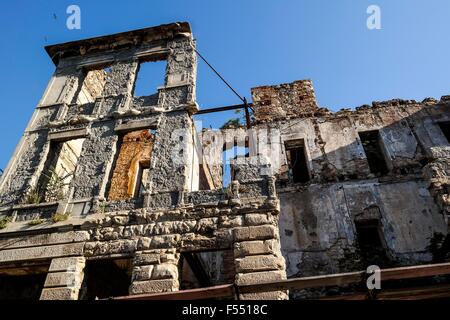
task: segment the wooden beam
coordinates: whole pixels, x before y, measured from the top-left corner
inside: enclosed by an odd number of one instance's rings
[[[366,277],[366,271],[355,272],[309,277],[289,279],[275,282],[270,282],[239,286],[239,293],[252,293],[272,291],[293,290],[332,286],[341,286],[346,284],[361,283]],[[234,297],[235,293],[234,284],[188,290],[160,294],[151,294],[113,298],[123,300],[151,300],[168,299],[170,300],[220,298]],[[386,269],[380,271],[382,281],[390,280],[409,279],[441,275],[450,274],[450,263],[440,263],[442,264],[424,265]],[[396,299],[400,298],[407,299],[420,299],[450,297],[450,285],[444,285],[440,286],[436,285],[431,287],[392,290],[379,292],[376,297],[378,299]],[[320,298],[327,300],[362,300],[367,299],[367,293],[359,293],[355,294]]]
[[[438,285],[422,287],[408,288],[397,289],[384,291],[381,292],[376,295],[376,300],[420,300],[427,299],[446,298],[450,297],[450,287],[449,283],[444,285]]]
[[[170,292],[162,293],[146,294],[129,296],[117,297],[111,299],[113,300],[201,300],[205,299],[226,298],[228,297],[231,298],[235,297],[235,290],[233,284],[228,284],[226,285],[221,285],[212,287],[186,290]]]
[[[260,292],[284,290],[295,289],[303,289],[320,287],[331,286],[340,286],[346,284],[357,283],[363,281],[364,272],[360,271],[360,272],[345,273],[339,274],[320,276],[296,278],[273,282],[260,283],[252,285],[241,285],[239,288],[240,292],[245,293]]]
[[[378,293],[374,296],[374,300],[419,300],[428,299],[445,298],[450,297],[450,284],[445,284],[443,285],[439,285],[419,287],[384,290]],[[323,297],[317,300],[369,300],[368,293],[358,293],[357,294]]]
[[[358,271],[360,272],[355,272],[321,276],[289,279],[275,282],[270,282],[240,286],[239,290],[244,293],[274,291],[283,290],[304,289],[320,287],[335,286],[340,286],[346,284],[359,283],[365,279],[366,271]],[[424,265],[386,269],[380,271],[381,281],[392,280],[407,279],[425,277],[450,274],[450,263],[441,263],[443,264]]]
[[[380,274],[382,281],[391,280],[407,279],[414,278],[434,276],[441,275],[450,274],[450,263],[440,263],[442,264],[424,265],[405,267],[386,269],[381,270]]]
[[[331,296],[321,297],[317,299],[310,299],[313,300],[328,300],[326,301],[344,300],[353,301],[366,300],[369,298],[368,297],[366,293],[360,293],[356,294],[346,294],[335,296]]]

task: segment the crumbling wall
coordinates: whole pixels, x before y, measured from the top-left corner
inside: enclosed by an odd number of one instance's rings
[[[321,162],[319,166],[320,170],[324,176],[325,180],[343,180],[350,177],[356,177],[363,178],[368,176],[370,172],[363,147],[359,140],[358,133],[355,129],[351,118],[343,117],[345,118],[331,119],[328,121],[318,121],[316,134],[324,144],[321,148],[323,153],[322,156],[323,160],[317,159]]]
[[[262,135],[271,135],[265,148],[265,153],[269,157],[272,167],[280,181],[286,180],[286,173],[288,169],[288,163],[285,151],[285,143],[297,139],[304,140],[311,180],[316,182],[339,181],[373,178],[374,174],[370,170],[365,152],[359,136],[360,132],[378,130],[381,141],[382,156],[389,170],[389,175],[404,174],[420,174],[423,165],[431,155],[430,148],[441,145],[447,146],[448,142],[436,122],[446,121],[445,104],[429,105],[427,101],[422,103],[406,100],[394,100],[358,108],[354,111],[343,110],[333,114],[329,112],[322,115],[307,117],[299,115],[290,120],[279,120],[276,109],[272,114],[268,113],[267,124],[257,124],[255,130],[259,132],[268,131]],[[279,137],[274,133],[279,132]]]
[[[450,98],[426,99],[422,102],[396,99],[333,113],[317,105],[311,81],[307,80],[276,86],[257,87],[252,90],[254,115],[253,128],[247,132],[242,129],[220,131],[217,136],[224,141],[215,141],[209,130],[198,142],[192,116],[198,109],[195,99],[196,57],[193,40],[188,24],[179,23],[94,39],[47,47],[57,69],[8,168],[0,181],[0,217],[8,217],[0,233],[4,235],[0,241],[0,268],[17,268],[32,261],[43,260],[51,264],[40,299],[77,299],[82,288],[85,259],[117,258],[132,259],[133,270],[129,293],[134,294],[179,290],[179,262],[181,252],[223,250],[234,253],[225,259],[233,262],[234,284],[241,285],[282,280],[289,276],[303,276],[342,272],[364,268],[355,221],[378,219],[385,251],[394,264],[412,264],[434,261],[436,245],[445,248],[448,238],[448,141],[437,123],[450,120],[448,109]],[[24,195],[40,181],[52,142],[85,138],[67,198],[56,202],[19,204]],[[167,59],[165,84],[150,96],[133,97],[139,63]],[[309,182],[295,184],[290,177],[286,145],[297,140],[304,150]],[[387,173],[371,173],[370,152],[366,153],[360,132],[375,131],[380,143],[380,161],[386,162]],[[249,157],[241,156],[231,162],[233,180],[228,188],[222,189],[222,151],[236,146],[249,146]],[[134,192],[137,162],[150,162],[143,200],[129,199]],[[241,299],[287,299],[286,291],[240,294]],[[199,170],[201,159],[209,163],[208,177],[203,177],[214,190],[195,191],[200,183]],[[213,264],[221,261],[204,254],[211,275],[219,277]],[[59,221],[52,219],[55,213],[64,214],[67,220]],[[77,100],[84,89],[93,98]],[[85,77],[83,70],[100,70]],[[106,65],[111,66],[107,73],[97,68]],[[118,141],[120,136],[125,136],[120,149]],[[154,138],[147,129],[157,129]]]
[[[198,184],[194,178],[199,174],[188,163],[183,170],[173,164],[172,157],[173,150],[166,146],[175,144],[171,140],[171,133],[177,128],[190,129],[191,124],[186,111],[192,112],[195,101],[195,82],[196,70],[192,38],[187,33],[177,36],[169,32],[165,41],[154,35],[144,37],[139,41],[150,41],[151,45],[124,41],[118,49],[104,52],[104,48],[96,43],[89,43],[83,50],[89,47],[88,53],[82,55],[68,46],[63,53],[59,54],[57,70],[54,75],[33,119],[27,130],[43,130],[32,132],[30,137],[25,137],[9,172],[3,178],[4,187],[1,193],[5,203],[17,203],[26,190],[39,178],[40,170],[35,168],[42,168],[47,154],[47,134],[61,135],[64,139],[81,136],[87,139],[75,175],[70,187],[72,200],[90,202],[93,197],[103,198],[107,195],[115,157],[118,133],[131,122],[140,122],[136,129],[156,127],[163,109],[181,111],[176,115],[167,115],[161,122],[163,132],[158,138],[156,155],[165,158],[160,164],[169,166],[160,174],[157,167],[154,177],[154,190],[189,190],[188,186]],[[132,98],[139,64],[141,61],[167,59],[168,65],[166,86],[160,89],[156,96],[142,98],[153,101],[149,107],[138,106],[141,102]],[[81,101],[77,104],[69,104],[79,98],[83,90],[97,100],[87,103]],[[158,178],[165,175],[164,180],[173,185],[168,188],[159,184]],[[34,171],[29,176],[22,174],[22,160],[24,170]],[[41,138],[36,144],[30,140],[35,135]],[[108,72],[103,71],[103,66],[109,66]],[[82,70],[89,70],[86,75]],[[13,175],[13,167],[17,170]]]
[[[277,178],[277,189],[281,205],[280,230],[282,251],[286,260],[288,277],[335,273],[366,269],[357,238],[354,220],[376,209],[380,214],[382,240],[391,265],[405,265],[435,262],[436,239],[441,239],[437,246],[442,246],[448,232],[446,155],[441,150],[449,145],[438,125],[441,121],[448,121],[447,102],[427,99],[422,102],[398,99],[362,106],[353,111],[346,109],[334,113],[324,110],[315,113],[300,112],[296,114],[285,111],[280,101],[287,101],[286,106],[296,91],[292,83],[285,92],[278,87],[264,87],[263,93],[256,87],[255,130],[261,132],[269,132],[265,154]],[[295,184],[287,178],[289,166],[286,154],[286,144],[296,140],[303,140],[310,178],[310,182]],[[381,156],[388,169],[387,173],[378,177],[370,169],[366,153],[359,133],[374,130],[379,132]],[[296,101],[297,110],[304,110],[302,104]],[[270,135],[270,131],[279,133]],[[262,119],[261,110],[265,113]]]
[[[278,242],[278,205],[273,177],[260,175],[260,170],[235,167],[239,181],[233,181],[229,190],[197,191],[199,183],[199,146],[191,116],[198,108],[195,99],[196,55],[189,25],[181,23],[100,38],[48,47],[48,51],[57,66],[57,70],[28,128],[22,143],[0,186],[1,198],[9,204],[0,208],[0,216],[9,218],[0,232],[6,236],[0,242],[0,268],[15,268],[38,259],[50,264],[40,299],[76,299],[85,295],[84,271],[87,259],[111,258],[132,259],[131,294],[173,291],[179,288],[178,266],[181,252],[225,250],[228,254],[206,259],[208,273],[216,280],[246,284],[285,278],[285,266]],[[48,159],[49,147],[55,141],[62,142],[75,139],[84,139],[67,198],[51,203],[17,204],[19,196],[38,181]],[[156,94],[145,97],[133,97],[139,63],[167,59],[166,81]],[[151,162],[142,201],[128,198],[134,193],[137,164],[141,162]],[[275,291],[257,294],[241,294],[240,299],[287,299],[286,291]],[[225,274],[220,273],[217,264],[225,263],[230,268]],[[156,136],[150,135],[149,129],[156,129]],[[84,76],[84,70],[97,70]],[[108,73],[100,68],[109,65]]]
[[[252,88],[252,96],[255,121],[259,122],[265,122],[269,121],[287,119],[300,116],[311,116],[319,112],[312,83],[310,80],[302,80],[286,84],[282,84],[275,86],[264,86]]]
[[[185,190],[189,190],[191,173],[191,167],[193,164],[193,158],[194,154],[190,146],[192,145],[193,133],[191,128],[192,121],[186,112],[179,111],[162,115],[159,121],[158,128],[158,133],[155,138],[155,145],[151,159],[151,178],[149,190],[156,193],[161,192],[167,192]]]
[[[355,218],[369,208],[374,207],[378,208],[381,214],[382,232],[386,245],[386,252],[392,257],[394,265],[408,265],[432,262],[433,258],[429,248],[436,233],[447,234],[447,227],[424,183],[408,182],[387,184],[369,183],[334,184],[329,186],[311,186],[301,192],[280,192],[281,211],[280,222],[280,231],[282,251],[286,259],[288,277],[336,273],[361,270],[366,268],[359,253],[354,222]],[[353,254],[350,260],[347,254]]]
[[[0,205],[7,206],[22,201],[23,197],[32,186],[31,185],[33,177],[39,164],[43,159],[46,153],[45,149],[46,145],[47,135],[45,131],[38,131],[26,134],[20,144],[15,156],[15,162],[10,166],[8,171],[4,175],[1,186],[0,201]]]
[[[107,77],[103,95],[106,96],[130,95],[132,91],[135,77],[136,77],[137,73],[138,62],[124,58],[116,63],[111,65],[111,71]]]
[[[84,143],[84,149],[80,157],[73,182],[73,187],[74,191],[73,196],[74,199],[83,199],[95,196],[99,196],[105,178],[111,169],[109,164],[113,162],[113,158],[118,138],[114,131],[115,122],[111,121],[97,122],[91,126],[89,135]]]
[[[434,156],[430,162],[424,167],[424,175],[428,184],[428,188],[435,200],[450,230],[450,224],[449,220],[450,214],[450,159],[449,160],[450,148],[446,147],[438,148],[440,147],[431,149],[431,152]],[[447,255],[447,251],[442,254]]]

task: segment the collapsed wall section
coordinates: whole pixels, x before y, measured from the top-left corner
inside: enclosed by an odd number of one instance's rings
[[[252,88],[252,96],[255,122],[268,122],[277,120],[288,119],[303,116],[308,117],[324,111],[319,109],[316,99],[313,86],[311,80],[300,80],[292,83],[282,84],[274,86],[264,86]]]

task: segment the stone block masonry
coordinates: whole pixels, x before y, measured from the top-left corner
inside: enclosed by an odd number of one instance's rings
[[[143,251],[137,252],[133,263],[132,284],[130,287],[130,294],[139,294],[175,291],[179,289],[179,280],[178,269],[179,253],[177,253],[175,249],[171,249],[167,250],[163,250]]]
[[[40,300],[77,300],[84,276],[85,258],[83,257],[72,257],[68,258],[53,258],[50,267],[41,296]]]

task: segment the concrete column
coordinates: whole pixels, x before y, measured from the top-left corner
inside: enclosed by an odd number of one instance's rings
[[[41,300],[77,300],[84,276],[85,258],[83,257],[69,257],[67,258],[56,258],[52,260],[40,299]]]
[[[137,252],[133,262],[132,281],[129,291],[130,295],[153,293],[170,292],[179,290],[178,263],[180,255],[176,251],[175,249],[168,249],[164,250],[156,250]]]
[[[278,230],[274,225],[265,224],[263,225],[244,227],[234,229],[234,251],[236,271],[236,276],[235,283],[238,285],[248,285],[281,280],[286,279],[285,264],[284,258],[281,254]],[[240,294],[239,298],[242,300],[284,300],[288,299],[287,291],[270,291],[272,292],[249,293]],[[258,220],[266,219],[264,215],[256,214],[252,214],[250,218],[246,216],[246,220]]]

